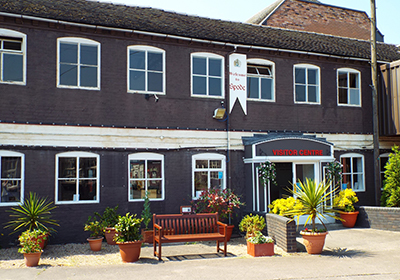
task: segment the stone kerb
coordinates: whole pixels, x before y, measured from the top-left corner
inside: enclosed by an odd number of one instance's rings
[[[267,227],[268,231],[268,236],[274,239],[276,245],[286,252],[292,253],[297,251],[296,232],[296,224],[294,220],[291,221],[289,218],[281,216],[274,214],[266,214]]]
[[[357,222],[356,226],[367,227],[375,229],[394,231],[400,231],[400,207],[378,207],[366,206],[362,206],[358,208],[360,213]]]

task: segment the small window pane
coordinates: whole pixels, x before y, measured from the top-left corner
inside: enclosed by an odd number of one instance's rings
[[[360,105],[360,97],[359,90],[357,89],[350,89],[350,104],[355,105]]]
[[[145,181],[141,180],[135,180],[130,182],[130,198],[133,199],[139,199],[144,198],[145,186]]]
[[[296,88],[296,101],[301,102],[305,102],[306,100],[306,87],[302,85],[296,85],[295,90]]]
[[[152,160],[154,161],[148,160],[148,168],[147,166],[148,171],[147,178],[162,178],[161,161],[157,160]]]
[[[163,74],[161,73],[153,73],[149,72],[148,75],[148,91],[162,92],[163,90],[163,83],[162,85],[163,79]]]
[[[315,85],[319,84],[318,83],[318,79],[317,70],[315,69],[308,69],[308,84]]]
[[[361,164],[362,166],[361,162],[362,162],[360,158],[353,158],[353,172],[362,172],[362,168]]]
[[[1,157],[1,177],[2,179],[7,178],[13,178],[11,179],[21,178],[21,158],[19,157]]]
[[[98,49],[97,46],[93,46],[81,45],[81,53],[80,62],[81,64],[94,65],[98,66],[98,52],[97,54]]]
[[[160,180],[150,180],[148,186],[147,191],[148,189],[149,194],[149,198],[162,198],[162,187],[161,189],[162,181]],[[146,197],[145,196],[145,194],[143,195],[142,193],[142,198]]]
[[[347,104],[348,102],[347,97],[348,99],[348,92],[347,88],[339,88],[339,103],[343,104]]]
[[[362,174],[357,174],[353,175],[353,189],[356,190],[361,190],[363,186],[363,178]]]
[[[77,86],[77,67],[76,65],[72,65],[60,64],[60,84],[62,85]]]
[[[162,59],[163,55],[164,54],[160,53],[148,52],[148,70],[158,71],[162,71],[163,69]]]
[[[22,50],[21,46],[22,48],[22,42],[8,41],[3,41],[3,49],[5,50],[9,50],[20,51]],[[0,42],[1,44],[1,40]],[[0,48],[1,50],[1,46]]]
[[[209,75],[212,76],[216,76],[221,77],[221,59],[214,59],[210,58],[209,61]]]
[[[145,178],[145,161],[143,160],[131,160],[130,163],[130,177],[131,179],[136,178]]]
[[[301,68],[295,68],[295,83],[304,84],[306,83],[306,80],[305,69]]]
[[[308,102],[318,102],[317,97],[318,99],[317,92],[317,87],[315,86],[310,86],[309,84],[308,89]]]
[[[59,180],[58,185],[59,185],[58,194],[58,200],[61,201],[73,201],[75,196],[76,199],[76,180]]]
[[[210,168],[214,169],[216,168],[220,169],[222,167],[222,163],[221,160],[210,160]]]
[[[208,168],[208,160],[196,160],[196,169],[204,168]]]
[[[263,78],[262,80],[261,78],[261,99],[270,100],[272,100],[273,99],[272,94],[273,90],[273,86],[272,79],[267,79]]]
[[[97,87],[97,67],[81,66],[80,70],[80,86],[87,87]]]
[[[1,202],[18,202],[20,201],[21,193],[21,181],[19,180],[0,180],[0,184],[1,188],[0,190],[1,198]]]
[[[132,90],[145,90],[145,72],[143,71],[136,71],[132,70],[128,73],[130,74],[129,80],[130,79],[129,89]]]
[[[258,68],[257,66],[260,75],[261,75],[271,76],[272,74],[270,73],[272,73],[270,68],[272,67],[270,66],[259,66]]]
[[[208,172],[194,172],[195,180],[195,186],[196,196],[200,195],[201,192],[207,190],[208,188]]]
[[[79,200],[96,200],[96,192],[97,188],[96,184],[96,180],[79,180]]]
[[[23,56],[18,54],[9,54],[5,53],[3,56],[3,81],[17,81],[22,82],[23,80]]]
[[[80,158],[79,161],[79,177],[82,178],[96,178],[97,176],[97,168],[96,159],[92,158]]]
[[[72,63],[76,64],[79,62],[77,61],[78,55],[78,48],[77,44],[74,44],[60,43],[60,62],[65,63]]]
[[[209,78],[209,95],[212,96],[222,96],[222,88],[221,79],[219,78]]]
[[[204,95],[206,95],[206,77],[202,77],[194,76],[193,79],[193,94]]]
[[[145,52],[143,51],[134,50],[130,50],[130,58],[129,56],[130,69],[145,69]]]
[[[247,92],[248,98],[259,98],[259,78],[249,77],[247,79],[248,83],[247,86],[248,94]]]
[[[58,177],[61,178],[76,178],[76,158],[59,157],[59,172]]]
[[[206,59],[204,58],[193,57],[193,74],[206,75]]]
[[[347,87],[347,72],[340,72],[340,70],[338,74],[339,76],[339,87]]]
[[[219,178],[219,174],[223,172],[210,171],[210,188],[218,189],[222,189],[222,178]]]
[[[359,88],[358,81],[358,74],[356,73],[351,73],[349,74],[350,78],[350,82],[349,84],[350,88]]]
[[[247,68],[247,73],[250,74],[258,74],[258,73],[256,69],[257,68],[253,66],[249,66],[249,64]]]

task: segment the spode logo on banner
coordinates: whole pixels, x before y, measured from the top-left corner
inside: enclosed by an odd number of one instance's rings
[[[246,102],[247,90],[247,70],[246,55],[242,54],[238,54],[234,53],[229,56],[229,97],[230,95],[229,102],[229,113],[231,112],[235,103],[236,99],[238,99],[241,106],[245,115],[247,115],[247,106]]]

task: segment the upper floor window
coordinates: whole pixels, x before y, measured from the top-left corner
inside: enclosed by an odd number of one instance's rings
[[[192,94],[194,96],[217,97],[223,97],[224,89],[224,59],[222,56],[210,53],[193,53],[191,56],[191,68],[192,76],[191,74]]]
[[[159,200],[164,199],[164,155],[153,153],[137,153],[129,155],[128,171],[129,177],[129,201],[141,200],[145,198],[146,191],[148,191],[148,196],[150,200],[159,199]]]
[[[226,189],[225,176],[226,170],[225,157],[224,155],[211,153],[203,153],[192,156],[192,167],[193,173],[192,177],[193,183],[193,194],[192,192],[193,198],[199,197],[202,192],[211,188],[218,189]]]
[[[100,43],[92,40],[81,38],[58,38],[58,59],[57,70],[58,74],[57,85],[59,87],[89,89],[100,89]]]
[[[266,60],[258,59],[247,59],[247,98],[250,99],[268,101],[275,101],[274,86],[274,63]]]
[[[320,74],[319,67],[312,65],[304,64],[294,65],[294,82],[295,102],[297,103],[320,104]]]
[[[25,84],[26,58],[26,35],[22,33],[16,31],[5,29],[0,28],[0,83]]]
[[[337,70],[338,99],[338,104],[340,105],[361,106],[361,100],[360,77],[360,72],[356,70],[350,69],[342,68]]]
[[[345,154],[340,156],[340,160],[343,166],[342,189],[349,188],[353,189],[355,191],[365,191],[364,168],[364,156],[360,154],[351,153],[349,154]]]
[[[15,205],[18,203],[23,201],[24,183],[24,155],[20,153],[8,151],[0,151],[0,173],[1,191],[1,195],[0,206]]]
[[[165,94],[165,51],[158,48],[147,46],[128,46],[128,92],[148,93]]]
[[[55,190],[56,197],[55,201],[59,204],[66,203],[94,203],[99,202],[99,155],[86,152],[67,152],[56,155],[56,192]]]

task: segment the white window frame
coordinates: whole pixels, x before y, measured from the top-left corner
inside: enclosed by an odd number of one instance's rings
[[[24,195],[25,167],[25,155],[21,153],[17,152],[4,150],[0,150],[0,171],[1,172],[2,168],[1,165],[1,158],[4,157],[20,157],[21,159],[21,167],[20,165],[21,171],[21,178],[12,178],[13,181],[18,180],[20,181],[20,201],[16,202],[1,202],[1,198],[0,201],[0,207],[3,206],[15,206],[20,204],[23,203],[24,199]],[[4,178],[0,178],[0,180],[0,187],[2,182]],[[2,188],[0,188],[0,196],[1,194]],[[0,177],[3,175],[0,173]]]
[[[351,168],[350,172],[344,172],[344,169],[342,175],[348,175],[352,176],[357,174],[361,174],[362,175],[363,185],[362,187],[358,189],[354,189],[352,185],[351,188],[356,192],[364,192],[366,191],[365,172],[365,164],[364,155],[356,153],[345,153],[347,154],[342,154],[340,157],[340,163],[342,163],[342,158],[350,158],[351,165],[350,168]],[[353,158],[361,158],[362,170],[361,172],[353,172]],[[341,188],[342,190],[343,188],[343,181],[342,179]]]
[[[223,173],[222,184],[222,189],[226,189],[226,156],[221,154],[213,153],[201,153],[192,156],[192,199],[197,199],[199,195],[196,195],[195,182],[195,172],[197,171],[201,171],[208,172],[208,174],[212,171],[222,171]],[[197,169],[196,166],[196,160],[221,160],[221,168],[217,169],[218,168],[212,168],[208,167],[208,168]],[[208,176],[208,189],[210,189],[210,176]]]
[[[361,107],[362,105],[362,101],[361,96],[362,98],[361,87],[361,72],[357,70],[349,68],[340,68],[338,69],[337,70],[337,102],[338,106],[344,106],[357,107]],[[359,89],[358,87],[359,100],[359,104],[350,104],[349,101],[350,88],[349,83],[350,82],[349,75],[350,73],[355,74],[357,74]],[[346,72],[347,74],[347,87],[345,87],[348,91],[348,103],[339,103],[339,88],[340,90],[339,83],[339,72]]]
[[[0,47],[0,83],[5,84],[26,85],[26,68],[27,50],[26,52],[27,46],[27,38],[26,34],[17,31],[1,28],[0,29],[0,37],[5,37],[14,38],[19,41],[21,41],[21,51],[6,50],[2,50],[1,44]],[[22,54],[23,63],[22,68],[23,73],[22,74],[22,81],[3,81],[3,54],[6,53]]]
[[[224,99],[225,95],[225,68],[224,66],[225,60],[223,56],[217,54],[204,52],[194,52],[196,53],[191,53],[190,64],[191,62],[190,76],[191,74],[191,97],[209,98]],[[206,79],[206,94],[204,95],[194,94],[193,91],[193,80],[194,76],[198,76],[205,77]],[[204,58],[207,60],[206,67],[206,71],[207,71],[206,75],[194,74],[193,73],[193,57]],[[221,78],[221,96],[211,95],[209,93],[209,78],[212,77],[216,77]],[[221,61],[221,76],[210,76],[209,73],[209,69],[208,67],[210,58],[216,59],[220,59]]]
[[[74,37],[63,37],[57,39],[57,77],[56,82],[58,88],[81,89],[90,90],[100,90],[100,84],[101,84],[100,80],[101,74],[100,76],[101,68],[101,44],[98,42],[90,39]],[[61,57],[60,52],[60,44],[63,43],[78,44],[77,73],[77,86],[68,85],[64,85],[60,84],[60,61]],[[95,87],[81,86],[80,77],[80,69],[83,64],[80,63],[80,45],[85,45],[96,46],[98,50],[97,53],[97,86]]]
[[[320,67],[310,64],[295,64],[293,68],[293,81],[294,103],[301,104],[320,105],[321,103],[321,74]],[[308,85],[308,69],[317,70],[317,76],[318,80],[317,87],[317,102],[309,102]],[[296,84],[296,68],[301,68],[306,69],[305,74],[306,72],[306,83],[304,84]],[[301,85],[305,86],[306,90],[306,101],[296,101],[296,85]]]
[[[161,201],[165,199],[165,174],[164,155],[156,153],[136,153],[128,155],[128,159],[128,201],[131,202],[144,201],[144,198],[136,199],[131,199],[130,192],[130,183],[131,181],[140,180],[145,181],[145,191],[147,191],[147,182],[150,181],[154,180],[161,181],[161,198],[149,198],[149,200],[154,201]],[[145,178],[132,179],[130,176],[130,161],[133,160],[141,160],[145,161]],[[161,180],[152,178],[147,178],[147,169],[148,161],[150,160],[157,160],[161,161]]]
[[[275,87],[276,89],[275,80],[275,63],[269,60],[263,59],[247,59],[247,64],[257,65],[264,66],[271,66],[271,74],[270,76],[258,74],[248,74],[247,72],[247,77],[253,77],[258,78],[260,83],[262,78],[272,79],[272,99],[263,99],[262,100],[260,91],[261,89],[261,85],[259,85],[259,87],[258,98],[253,98],[247,97],[248,100],[254,101],[271,102],[275,102]],[[246,94],[247,96],[247,92],[246,90]],[[249,87],[249,85],[246,86]]]
[[[143,45],[132,45],[127,47],[127,93],[133,93],[150,94],[165,95],[166,93],[166,59],[165,50],[156,47]],[[145,73],[145,90],[130,90],[130,69],[130,56],[129,54],[131,50],[136,50],[145,52],[145,69],[143,70]],[[162,54],[162,65],[163,63],[162,75],[163,79],[162,84],[162,91],[148,91],[148,73],[151,72],[160,73],[160,71],[148,70],[148,66],[147,53],[149,52],[154,52]]]
[[[385,153],[380,155],[379,156],[379,160],[380,172],[381,186],[381,190],[383,190],[384,184],[383,186],[384,181],[385,180],[381,178],[384,178],[384,173],[386,170],[383,166],[383,169],[381,163],[382,163],[382,159],[385,158],[386,164],[389,160],[390,156],[391,153]]]
[[[62,153],[56,154],[55,175],[55,204],[77,204],[100,203],[100,157],[98,154],[87,152],[66,152]],[[58,200],[58,196],[59,190],[58,185],[58,181],[65,178],[59,178],[59,159],[64,157],[76,158],[78,165],[79,163],[79,158],[83,157],[88,158],[96,158],[96,200],[79,200],[78,196],[76,200],[66,201]],[[76,170],[76,177],[72,178],[67,178],[76,180],[76,194],[79,194],[79,167]]]

